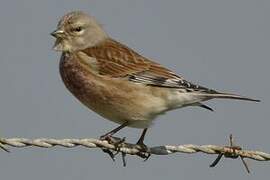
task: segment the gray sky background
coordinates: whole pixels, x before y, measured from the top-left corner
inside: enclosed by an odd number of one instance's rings
[[[148,145],[177,144],[221,144],[228,143],[228,134],[233,133],[238,144],[245,148],[270,152],[269,133],[270,123],[269,119],[270,95],[269,74],[270,40],[270,0],[264,0],[166,0],[154,0],[150,1],[136,0],[67,0],[63,1],[47,0],[11,0],[0,2],[0,20],[1,24],[0,39],[0,81],[1,85],[0,102],[1,125],[0,130],[1,137],[18,137],[35,138],[39,137],[72,138],[97,137],[116,126],[116,124],[103,119],[83,106],[65,89],[58,72],[59,54],[51,50],[54,39],[48,34],[54,30],[60,17],[71,10],[84,10],[97,18],[112,37],[128,45],[147,57],[152,58],[193,82],[212,88],[234,92],[261,99],[262,103],[222,100],[214,100],[207,103],[215,109],[214,113],[195,107],[184,108],[168,113],[157,120],[145,139]],[[146,162],[131,156],[127,156],[128,166],[123,168],[120,156],[115,163],[99,150],[89,150],[85,148],[77,148],[67,149],[58,147],[53,149],[27,148],[23,149],[11,148],[12,153],[0,152],[0,169],[1,179],[9,180],[20,179],[36,180],[59,179],[71,180],[76,179],[84,180],[93,179],[193,179],[269,179],[270,162],[248,161],[253,174],[247,175],[240,161],[225,159],[213,170],[208,167],[216,156],[197,154],[193,155],[177,154],[166,156],[153,156]],[[136,129],[127,128],[118,135],[127,137],[128,141],[135,142],[141,132]]]

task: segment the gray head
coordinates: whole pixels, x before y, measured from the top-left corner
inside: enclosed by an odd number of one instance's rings
[[[67,14],[62,17],[57,26],[57,29],[53,32],[50,34],[56,38],[56,41],[54,46],[54,50],[68,52],[80,50],[90,47],[96,46],[96,45],[104,40],[108,37],[106,33],[93,17],[92,17],[85,13],[80,11],[75,11]]]

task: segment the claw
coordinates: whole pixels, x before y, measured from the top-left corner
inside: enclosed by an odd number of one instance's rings
[[[111,159],[115,162],[115,156],[112,151],[111,151],[108,149],[102,149],[103,152],[109,155]]]
[[[146,158],[144,159],[144,163],[145,162],[150,158],[151,154],[152,153],[148,153],[146,156]]]
[[[121,153],[122,157],[123,166],[126,167],[127,164],[126,159],[126,153],[122,153],[124,152]]]

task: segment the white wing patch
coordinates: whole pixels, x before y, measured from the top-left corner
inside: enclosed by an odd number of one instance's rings
[[[155,76],[145,73],[141,73],[139,74],[129,75],[128,77],[130,81],[138,83],[142,83],[151,86],[155,86],[167,88],[173,88],[178,89],[184,92],[194,92],[196,91],[210,93],[215,93],[215,91],[189,82],[176,76],[175,78],[171,78],[159,77]]]

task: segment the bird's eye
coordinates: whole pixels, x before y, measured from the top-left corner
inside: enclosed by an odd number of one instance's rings
[[[82,31],[82,27],[80,26],[73,29],[75,30],[73,31],[80,32]]]

